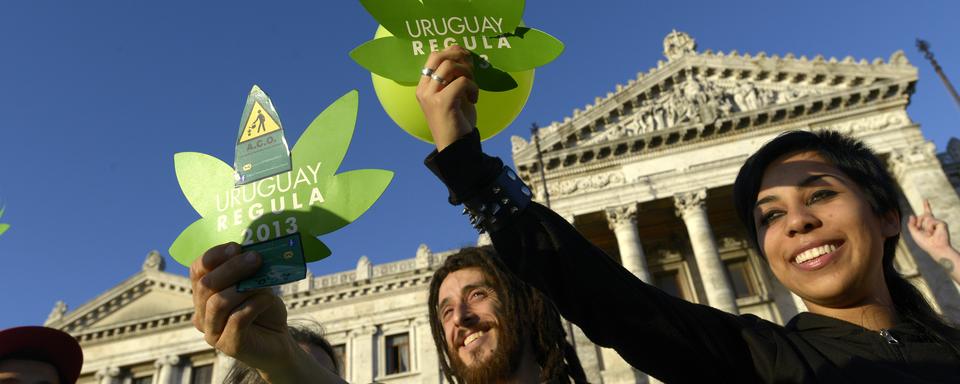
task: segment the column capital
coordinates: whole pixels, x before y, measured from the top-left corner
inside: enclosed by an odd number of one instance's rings
[[[428,317],[418,317],[413,320],[413,326],[417,327],[428,326],[430,322]]]
[[[674,202],[677,216],[683,218],[687,215],[693,212],[703,212],[706,208],[706,202],[707,192],[706,188],[687,192],[681,192],[674,195]]]
[[[166,355],[156,360],[154,364],[155,368],[160,368],[164,366],[172,366],[177,365],[180,361],[180,357],[175,355]]]
[[[351,329],[351,334],[356,337],[371,336],[377,334],[378,330],[377,326],[364,325],[360,327],[352,330]]]
[[[605,208],[605,213],[610,229],[613,230],[617,227],[624,225],[635,225],[636,223],[638,208],[636,203],[632,203],[625,205]]]
[[[895,177],[899,178],[908,170],[915,167],[928,166],[932,166],[940,167],[937,160],[935,144],[929,141],[925,141],[918,143],[892,149],[888,162],[891,170]]]

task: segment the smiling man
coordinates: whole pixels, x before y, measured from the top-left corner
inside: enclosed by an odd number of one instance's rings
[[[448,258],[442,267],[435,272],[431,283],[429,301],[432,333],[439,353],[441,366],[447,381],[455,383],[495,383],[586,382],[582,368],[572,347],[566,341],[558,312],[541,294],[509,274],[489,248],[467,248]]]

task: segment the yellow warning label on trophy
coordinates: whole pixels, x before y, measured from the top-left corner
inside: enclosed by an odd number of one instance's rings
[[[242,136],[239,141],[241,143],[264,135],[276,131],[280,129],[280,126],[262,106],[259,102],[254,102],[253,106],[245,124]]]

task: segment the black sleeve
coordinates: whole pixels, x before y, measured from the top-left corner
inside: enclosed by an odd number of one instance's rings
[[[753,323],[763,321],[753,316],[735,316],[707,306],[690,303],[671,296],[641,281],[587,240],[564,219],[542,205],[531,203],[511,224],[491,234],[494,247],[511,271],[553,300],[564,317],[580,327],[593,343],[614,349],[631,365],[666,382],[756,382],[758,378],[746,339],[754,339],[756,334],[746,337]],[[481,153],[478,134],[462,138],[439,153],[433,152],[424,163],[451,189],[450,201],[455,204],[492,181],[502,166],[502,161]]]

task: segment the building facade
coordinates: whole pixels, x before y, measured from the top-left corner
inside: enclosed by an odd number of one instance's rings
[[[947,149],[944,153],[938,154],[938,158],[942,165],[945,173],[957,193],[960,194],[960,139],[952,137],[948,143]]]
[[[749,313],[782,324],[804,308],[802,301],[779,284],[758,254],[749,247],[731,205],[733,180],[745,157],[784,130],[837,130],[862,139],[884,157],[900,187],[905,214],[922,210],[922,199],[930,199],[938,216],[952,224],[960,222],[960,142],[953,140],[947,153],[939,156],[906,112],[918,73],[900,50],[885,61],[803,57],[697,51],[694,39],[676,30],[664,39],[665,60],[563,119],[537,131],[543,162],[530,138],[512,138],[514,165],[541,202],[547,202],[587,237],[641,279],[676,296],[738,314]],[[435,253],[422,245],[413,258],[374,266],[363,256],[354,271],[312,277],[278,288],[292,319],[313,319],[325,325],[327,336],[345,362],[342,376],[352,383],[442,383],[442,379],[428,323],[427,290],[433,270],[457,250]],[[140,272],[72,312],[58,302],[46,324],[76,335],[86,354],[81,383],[123,384],[220,382],[233,361],[211,349],[191,324],[192,308],[189,279],[163,271],[163,257],[151,252]],[[905,235],[900,243],[895,264],[947,318],[960,321],[960,294],[950,278]],[[594,345],[571,323],[568,333],[592,383],[632,383],[654,381],[627,365],[614,351]],[[960,224],[951,226],[952,238],[960,239]]]

